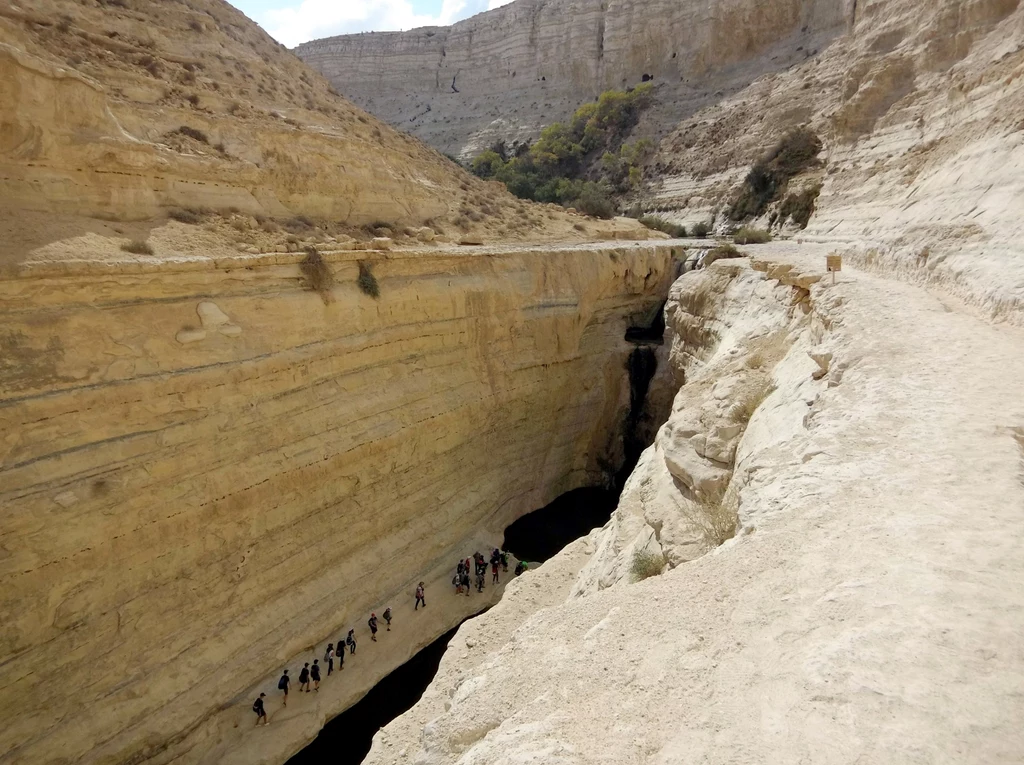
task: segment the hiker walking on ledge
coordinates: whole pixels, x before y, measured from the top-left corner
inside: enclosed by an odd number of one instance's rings
[[[416,600],[414,610],[417,610],[421,604],[422,604],[425,609],[425,596],[424,583],[421,581],[417,587],[415,596]]]
[[[325,662],[327,665],[327,676],[329,677],[333,673],[335,652],[333,643],[329,643],[325,653]]]
[[[266,713],[263,700],[266,694],[261,692],[253,704],[253,710],[257,716],[256,725],[258,726],[261,722],[265,725],[269,724],[269,720]]]
[[[283,706],[287,706],[287,700],[289,691],[289,687],[291,679],[288,675],[288,670],[285,669],[282,676],[279,681],[278,685],[278,689],[283,691],[284,697],[283,702]]]
[[[354,654],[356,651],[356,641],[354,637],[354,629],[349,631],[346,639],[346,643],[350,650],[350,654]]]
[[[368,621],[368,625],[371,631],[371,640],[376,643],[377,640],[376,635],[378,627],[378,621],[375,613],[372,613],[370,618]]]
[[[383,613],[383,617],[386,623],[387,627],[387,631],[391,631],[392,612],[390,607],[386,607]]]

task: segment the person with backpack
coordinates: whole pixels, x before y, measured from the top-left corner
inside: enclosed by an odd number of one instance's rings
[[[391,631],[392,612],[390,607],[386,607],[383,613],[383,617],[386,623],[387,627],[387,631]]]
[[[371,613],[371,617],[368,621],[368,625],[371,631],[371,640],[376,643],[377,640],[376,635],[378,627],[378,621],[375,613]]]
[[[309,671],[309,664],[305,663],[299,675],[299,692],[302,692],[305,686],[305,692],[310,692],[309,683],[310,672]]]
[[[327,672],[327,676],[329,676],[333,673],[335,652],[334,651],[334,643],[329,643],[325,653],[325,662],[328,668]]]
[[[453,578],[452,583],[455,587],[455,594],[461,594],[462,590],[461,579],[462,574],[461,573],[462,564],[460,562],[459,569]]]
[[[508,573],[508,560],[509,560],[507,551],[503,550],[500,553],[500,560],[504,573]]]
[[[413,610],[417,610],[421,603],[425,609],[425,594],[424,583],[421,581],[417,587],[415,596],[416,598],[416,602]]]
[[[263,699],[267,695],[261,691],[258,698],[254,702],[252,707],[257,716],[256,722],[256,726],[258,726],[262,720],[264,726],[270,723],[264,707],[264,703]]]
[[[288,669],[285,669],[282,676],[279,680],[278,685],[278,689],[283,691],[284,697],[283,702],[283,706],[287,706],[287,700],[289,691],[290,679],[288,673]]]
[[[467,568],[463,570],[461,583],[466,596],[469,597],[470,595],[471,587],[469,569]]]
[[[520,576],[526,569],[526,565],[524,561],[519,561],[516,566],[514,572],[514,576]]]
[[[476,577],[476,584],[478,592],[482,593],[484,589],[485,575],[482,570],[478,570]]]
[[[338,670],[340,671],[344,669],[345,652],[346,653],[344,641],[339,639],[335,653],[336,658],[338,662]]]
[[[317,659],[315,659],[310,670],[310,676],[314,686],[314,690],[318,692],[321,678],[321,669]]]
[[[354,628],[348,632],[346,640],[346,644],[350,650],[350,654],[354,654],[356,651],[356,641],[354,637]]]

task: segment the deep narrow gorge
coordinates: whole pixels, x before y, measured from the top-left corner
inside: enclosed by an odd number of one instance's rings
[[[359,254],[323,255],[337,282],[328,301],[302,288],[297,256],[241,256],[216,268],[201,262],[141,273],[125,265],[66,273],[41,266],[1,285],[8,343],[39,361],[21,369],[2,405],[5,441],[2,499],[7,515],[4,640],[20,658],[3,669],[9,688],[23,688],[38,728],[8,728],[6,745],[30,759],[70,745],[95,762],[148,737],[167,742],[149,755],[160,761],[231,724],[238,712],[219,701],[242,691],[314,642],[325,642],[386,600],[405,600],[418,579],[431,578],[470,546],[499,541],[508,523],[576,487],[600,483],[624,460],[623,431],[631,403],[626,328],[661,305],[674,272],[672,247],[652,244],[389,255],[374,263],[381,298],[363,296],[356,285]],[[108,687],[109,699],[51,726],[42,713],[69,703],[56,687],[27,689],[43,666],[60,673],[69,687]],[[453,623],[432,624],[405,649],[408,656],[462,618],[453,612]],[[33,596],[44,587],[53,595],[44,609]],[[135,668],[127,684],[119,668]]]

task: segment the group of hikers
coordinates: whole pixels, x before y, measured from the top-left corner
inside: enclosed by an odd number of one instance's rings
[[[478,551],[473,554],[472,559],[459,560],[452,583],[455,587],[455,593],[469,596],[471,588],[470,571],[474,570],[476,590],[481,593],[484,591],[486,572],[488,564],[483,555]],[[492,573],[492,583],[496,584],[500,583],[499,567],[503,573],[508,573],[508,555],[506,551],[495,548],[492,552],[489,561]],[[515,571],[516,577],[527,569],[525,562],[520,561],[517,565]]]
[[[318,692],[324,665],[326,669],[326,677],[334,673],[336,663],[339,671],[344,669],[346,650],[352,655],[356,654],[357,644],[354,629],[350,629],[343,642],[340,638],[335,649],[335,643],[328,643],[324,656],[324,664],[320,664],[318,659],[313,659],[312,666],[307,661],[300,670],[298,692]],[[270,724],[264,701],[266,694],[261,692],[253,704],[253,710],[256,714],[256,724]],[[278,682],[278,689],[283,692],[283,706],[287,706],[292,680],[288,669],[284,669],[281,677]],[[372,641],[377,642],[378,620],[375,612],[370,615],[368,622]],[[414,610],[418,610],[421,604],[425,607],[425,594],[424,583],[420,582],[416,589],[416,604]],[[391,631],[392,611],[389,605],[381,614],[386,626],[386,631]]]
[[[355,655],[357,646],[354,629],[350,629],[343,642],[340,638],[335,649],[335,643],[328,643],[322,663],[317,659],[303,665],[298,677],[298,692],[317,692],[326,666],[326,676],[334,674],[336,664],[339,671],[344,669],[345,654]],[[455,594],[470,594],[470,570],[474,571],[477,591],[483,593],[488,562],[478,550],[471,559],[459,560],[452,583],[456,586]],[[508,573],[508,552],[494,548],[489,561],[492,573],[492,583],[500,583],[499,570]],[[270,724],[264,701],[266,694],[261,692],[252,707],[256,715],[256,725]],[[287,706],[292,680],[288,669],[284,669],[277,688],[283,692],[283,706]],[[414,610],[426,607],[424,582],[420,582],[416,588]],[[372,641],[377,642],[378,619],[375,612],[370,615],[367,623],[370,630]],[[388,606],[381,614],[386,626],[386,631],[391,631],[392,611]],[[527,564],[521,560],[515,567],[515,576],[521,575],[527,568]]]

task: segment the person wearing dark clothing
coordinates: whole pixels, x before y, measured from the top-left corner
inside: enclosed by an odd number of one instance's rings
[[[499,583],[499,562],[493,562],[492,565],[492,583]]]
[[[516,566],[514,572],[515,576],[519,576],[526,570],[526,566],[523,561],[519,561]]]
[[[253,711],[257,714],[256,724],[258,726],[262,720],[264,725],[270,724],[266,713],[263,700],[266,694],[261,692],[253,704]]]
[[[344,669],[345,654],[346,654],[344,641],[339,640],[338,647],[334,653],[338,663],[338,670],[340,671]]]
[[[386,623],[387,627],[387,631],[391,631],[392,613],[391,608],[387,607],[383,613],[383,617]]]
[[[378,622],[377,618],[373,612],[370,618],[368,621],[368,625],[371,631],[371,640],[375,642],[377,641],[376,635],[378,627]]]
[[[309,683],[310,673],[309,668],[309,664],[305,663],[299,675],[299,691],[302,692],[305,685],[305,692],[310,692]]]
[[[485,577],[484,573],[482,571],[478,571],[476,578],[476,584],[478,592],[482,593],[484,589]]]
[[[500,554],[500,559],[503,570],[503,572],[508,573],[508,553],[503,550]]]
[[[287,706],[287,699],[289,691],[290,679],[287,668],[285,669],[282,676],[279,681],[278,685],[278,689],[283,691],[284,697],[283,706]]]
[[[327,676],[329,676],[333,673],[335,652],[333,643],[329,643],[325,653],[325,662],[328,668],[327,672]]]
[[[420,582],[416,589],[416,595],[415,593],[416,602],[413,610],[417,610],[421,603],[425,609],[425,596],[424,583]]]
[[[462,582],[462,587],[467,597],[470,595],[471,587],[469,570],[467,569],[463,570],[461,584]]]
[[[314,690],[318,691],[321,678],[321,669],[318,660],[314,660],[313,664],[310,670],[310,676],[314,686]]]
[[[350,654],[354,654],[356,651],[356,641],[354,637],[354,629],[349,631],[346,640],[346,644],[350,650]]]

